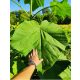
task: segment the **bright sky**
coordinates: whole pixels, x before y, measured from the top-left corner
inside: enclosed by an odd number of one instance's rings
[[[19,7],[14,3],[10,0],[10,11],[20,10],[20,7]],[[30,5],[28,4],[24,4],[24,0],[20,0],[20,2],[19,2],[22,7],[27,11],[30,11]],[[50,6],[50,4],[49,3],[54,0],[45,0],[44,5],[44,7]],[[40,10],[41,9],[43,8],[41,7],[40,7],[34,11],[33,14]],[[71,4],[71,0],[68,0],[69,4]],[[61,1],[63,0],[58,0]]]

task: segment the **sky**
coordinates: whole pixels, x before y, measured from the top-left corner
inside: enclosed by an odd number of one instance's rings
[[[10,0],[10,11],[20,10],[20,7],[19,7],[14,3]],[[24,4],[24,0],[22,0],[18,3],[27,11],[30,11],[30,5],[28,4]],[[48,4],[54,0],[44,0],[45,2],[44,3],[44,7],[50,6],[50,4]],[[34,14],[41,9],[43,8],[41,7],[40,7],[34,11],[33,14]],[[69,4],[71,4],[71,0],[68,0]],[[59,0],[57,1],[61,1],[63,0]]]

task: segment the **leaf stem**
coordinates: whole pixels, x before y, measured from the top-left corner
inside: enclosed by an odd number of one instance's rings
[[[32,0],[30,0],[30,15],[32,15]]]
[[[48,6],[44,8],[43,8],[34,14],[32,18],[33,18],[41,11],[47,8],[54,7],[56,6],[57,7],[60,9],[61,9],[59,6],[55,5],[53,6]]]

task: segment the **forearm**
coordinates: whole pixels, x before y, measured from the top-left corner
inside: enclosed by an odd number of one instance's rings
[[[30,80],[31,77],[35,69],[35,65],[30,65],[21,72],[14,78],[11,80]]]
[[[15,77],[11,80],[30,80],[31,77],[35,69],[35,66],[39,65],[43,60],[44,59],[39,59],[38,57],[37,50],[35,51],[34,49],[33,51],[29,56],[29,61],[30,63],[28,67],[26,68]]]

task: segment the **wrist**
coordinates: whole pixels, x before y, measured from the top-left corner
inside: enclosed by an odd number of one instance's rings
[[[37,67],[33,64],[28,65],[34,69]]]
[[[34,61],[30,60],[28,64],[30,65],[34,65],[36,69],[36,63]]]

